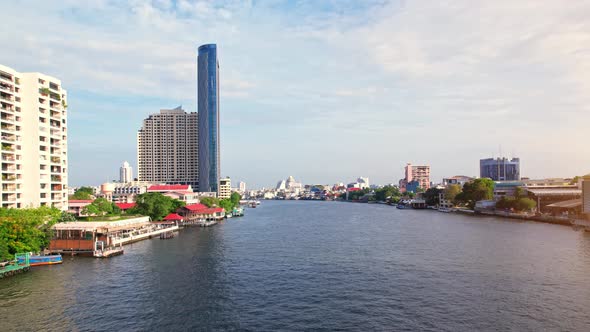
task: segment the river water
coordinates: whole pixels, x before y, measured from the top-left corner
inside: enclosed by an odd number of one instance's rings
[[[0,281],[0,331],[7,331],[178,331],[193,330],[278,331],[442,331],[590,331],[590,235],[563,226],[415,210],[398,210],[390,206],[329,202],[264,201],[257,209],[246,209],[246,217],[230,219],[211,228],[188,228],[171,240],[152,239],[126,246],[124,255],[105,260],[79,257],[64,257],[63,265],[33,268],[31,272]]]

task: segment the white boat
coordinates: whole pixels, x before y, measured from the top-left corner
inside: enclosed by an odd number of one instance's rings
[[[448,208],[444,207],[442,207],[438,208],[438,210],[439,212],[448,213],[452,211]]]

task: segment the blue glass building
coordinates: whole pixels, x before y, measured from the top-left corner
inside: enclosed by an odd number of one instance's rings
[[[197,70],[198,80],[197,89],[198,111],[199,161],[199,192],[218,192],[218,188],[220,169],[219,120],[219,66],[217,56],[217,49],[216,44],[206,44],[198,47],[198,66]]]

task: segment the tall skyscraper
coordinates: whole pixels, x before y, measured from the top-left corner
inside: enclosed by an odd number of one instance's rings
[[[514,158],[510,159],[502,157],[503,158],[489,158],[480,160],[480,178],[489,178],[495,181],[516,181],[520,180],[520,162],[519,158]]]
[[[59,79],[39,73],[20,73],[11,68],[0,65],[0,100],[1,122],[1,164],[2,175],[0,179],[1,189],[0,206],[15,208],[25,207],[54,206],[63,210],[67,209],[67,95]]]
[[[153,114],[143,121],[143,127],[138,131],[137,140],[138,174],[138,181],[162,182],[170,184],[189,184],[195,189],[198,185],[199,178],[198,157],[198,114],[194,112],[187,113],[180,107],[168,110],[164,109],[158,114]]]
[[[126,160],[120,168],[120,180],[118,180],[122,183],[127,183],[133,181],[133,178],[132,169],[130,165]]]
[[[217,55],[217,48],[215,44],[208,44],[198,47],[198,103],[199,125],[199,191],[204,192],[218,192],[220,168],[219,120],[219,67]]]

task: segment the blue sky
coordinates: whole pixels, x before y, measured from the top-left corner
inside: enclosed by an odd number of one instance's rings
[[[247,182],[250,187],[270,186],[291,174],[305,183],[349,182],[359,176],[367,176],[375,183],[398,182],[406,162],[431,164],[434,181],[457,174],[478,175],[478,159],[502,153],[521,157],[523,177],[563,177],[590,173],[587,126],[590,117],[590,1],[485,1],[356,1],[148,1],[66,0],[57,2],[37,1],[7,1],[0,3],[5,31],[0,37],[4,47],[0,55],[0,62],[19,71],[37,71],[59,77],[69,94],[69,127],[70,185],[97,184],[116,178],[120,164],[126,159],[136,167],[136,133],[146,115],[180,105],[187,111],[196,111],[196,50],[200,44],[217,43],[220,57],[222,175]]]

